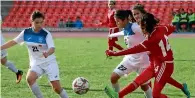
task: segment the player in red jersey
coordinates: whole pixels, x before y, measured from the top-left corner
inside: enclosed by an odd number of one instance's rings
[[[153,90],[153,98],[169,98],[165,95],[160,93],[161,92],[165,85],[170,80],[174,80],[171,76],[173,72],[174,68],[173,60],[174,60],[172,51],[170,45],[168,41],[168,37],[167,36],[172,33],[175,29],[173,26],[158,26],[156,20],[152,14],[148,13],[146,14],[145,14],[141,20],[141,27],[143,32],[147,37],[148,38],[138,45],[128,49],[117,52],[107,50],[106,53],[109,56],[118,56],[130,54],[141,53],[139,52],[149,51],[151,55],[149,55],[151,63],[149,67],[139,76],[131,83],[121,91],[118,93],[114,92],[111,88],[107,87],[106,86],[105,91],[110,98],[122,98],[129,93],[130,93],[139,87],[139,86],[147,81],[152,78],[155,77],[154,85]],[[185,84],[182,90],[187,96],[187,98],[190,98],[190,93],[187,88],[187,84],[186,86]]]
[[[116,2],[114,1],[110,1],[108,2],[108,6],[109,8],[108,13],[106,21],[99,24],[97,25],[102,26],[108,26],[109,28],[109,34],[115,33],[119,32],[119,28],[117,27],[116,22],[114,18],[115,11],[116,13],[115,6]],[[109,50],[113,50],[113,47],[118,48],[116,49],[122,50],[123,49],[120,45],[115,42],[119,40],[118,39],[117,37],[112,37],[114,38],[108,38],[108,48]]]
[[[141,19],[143,15],[147,13],[144,9],[144,6],[140,4],[135,4],[137,5],[133,6],[132,13],[133,11],[133,15],[136,21],[140,26],[141,24]],[[170,78],[167,82],[177,88],[181,90],[183,90],[183,89],[186,84],[183,84],[183,85],[180,83],[171,78],[171,80]],[[157,21],[159,21],[158,18]]]

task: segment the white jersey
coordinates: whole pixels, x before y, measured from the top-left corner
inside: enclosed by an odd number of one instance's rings
[[[46,59],[43,55],[43,52],[47,51],[51,48],[53,47],[54,49],[54,44],[52,36],[50,32],[43,28],[38,32],[35,33],[33,29],[31,27],[29,28],[28,28],[22,31],[14,40],[15,42],[19,43],[24,42],[27,46],[29,55],[30,63],[31,67],[33,65],[38,65],[49,61],[53,59],[55,59],[55,55],[53,54],[49,56]]]
[[[124,41],[127,46],[127,48],[133,47],[133,46],[137,45],[142,42],[145,38],[143,35],[142,31],[140,27],[137,23],[128,23],[126,27],[120,32],[109,35],[109,37],[113,37],[124,36]],[[126,55],[127,57],[128,55],[129,60],[135,64],[131,64],[136,66],[139,65],[141,64],[139,63],[145,63],[143,64],[144,66],[148,64],[149,66],[149,58],[147,54],[147,52],[143,52],[141,53]]]
[[[1,40],[1,47],[3,45],[5,41],[4,40],[3,35],[2,37],[1,26],[0,28]],[[2,23],[2,18],[0,14],[0,26]]]
[[[2,34],[1,34],[1,46],[5,43],[4,37],[2,36]],[[0,32],[1,33],[1,32]]]

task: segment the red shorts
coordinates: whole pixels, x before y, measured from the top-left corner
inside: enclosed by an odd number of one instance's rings
[[[119,32],[119,28],[115,27],[113,28],[109,28],[109,34],[111,34]],[[108,43],[111,42],[119,41],[118,40],[118,38],[116,37],[112,37],[114,38],[108,38]]]
[[[155,82],[166,83],[168,78],[171,77],[172,74],[174,69],[174,64],[169,62],[162,62],[164,63],[153,65],[151,65],[139,76],[140,77],[135,79],[136,83],[138,83],[140,85],[144,83],[150,79],[154,77],[155,77]]]

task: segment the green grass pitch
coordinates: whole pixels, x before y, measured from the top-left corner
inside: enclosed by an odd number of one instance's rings
[[[55,54],[60,68],[61,85],[66,89],[68,94],[70,98],[108,98],[103,90],[105,86],[110,84],[110,75],[113,70],[118,64],[122,59],[122,57],[113,57],[113,59],[106,59],[104,52],[107,47],[107,42],[105,38],[56,38],[55,41],[56,50]],[[25,46],[20,46],[18,45],[7,50],[9,51],[8,59],[14,62],[17,68],[24,70],[24,75],[22,80],[20,84],[15,84],[15,74],[14,74],[3,66],[1,68],[1,98],[34,98],[34,97],[29,89],[25,80],[26,73],[29,67],[28,56],[27,50]],[[195,43],[194,45],[195,39],[193,38],[170,38],[171,45],[174,52],[175,62],[175,68],[174,72],[172,76],[177,80],[182,83],[183,81],[187,83],[191,93],[192,98],[195,98],[195,72],[194,74],[195,68]],[[90,84],[90,90],[87,94],[83,95],[78,95],[73,92],[71,88],[72,82],[75,78],[81,76],[87,78]],[[46,76],[44,76],[37,81],[45,98],[59,98],[57,94],[54,93],[50,86]],[[186,98],[182,92],[174,87],[167,84],[163,92],[163,93],[167,94],[170,98]],[[121,87],[124,87],[127,83],[132,81],[136,77],[135,72],[126,77],[120,80]],[[144,98],[142,91],[139,89],[125,97],[127,98]],[[120,39],[120,43],[125,47],[122,39]]]

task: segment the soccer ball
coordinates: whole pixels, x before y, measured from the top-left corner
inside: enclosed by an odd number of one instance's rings
[[[88,92],[90,86],[88,80],[82,77],[79,77],[75,79],[72,84],[72,88],[75,93],[80,95],[84,94]]]

